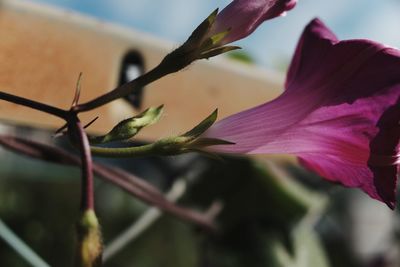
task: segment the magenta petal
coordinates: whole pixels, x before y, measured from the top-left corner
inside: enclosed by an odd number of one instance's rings
[[[316,111],[308,117],[309,122],[296,130],[306,129],[310,133],[308,138],[318,151],[309,153],[297,153],[305,166],[332,181],[339,182],[348,187],[360,187],[372,197],[386,203],[392,208],[394,208],[398,166],[398,147],[400,132],[399,122],[400,114],[400,87],[390,89],[386,94],[358,100],[352,104],[334,106]],[[319,119],[326,117],[323,121]]]
[[[224,44],[230,43],[243,38],[251,34],[263,21],[277,17],[289,10],[295,7],[297,0],[235,0],[219,13],[216,21],[210,35],[211,35],[230,30],[229,35],[221,42]]]
[[[273,101],[228,117],[215,124],[206,134],[210,137],[224,139],[237,144],[233,145],[214,147],[216,151],[230,153],[291,153],[299,156],[305,166],[329,180],[341,183],[346,186],[360,188],[374,198],[387,203],[390,207],[394,207],[397,175],[400,158],[399,146],[400,130],[400,51],[366,40],[356,40],[340,41],[318,20],[313,20],[305,30],[297,48],[288,73],[285,92]]]

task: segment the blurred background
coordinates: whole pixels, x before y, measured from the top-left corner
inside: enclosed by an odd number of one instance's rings
[[[206,210],[214,203],[220,203],[216,219],[221,232],[210,233],[171,216],[156,216],[153,221],[147,219],[150,207],[114,186],[99,180],[96,181],[96,207],[102,226],[106,248],[106,266],[121,267],[135,266],[144,267],[238,267],[242,266],[297,267],[400,267],[400,233],[398,213],[375,201],[355,189],[346,189],[329,183],[299,167],[292,158],[251,158],[227,157],[220,161],[197,155],[187,155],[170,158],[108,160],[103,162],[119,166],[147,180],[165,192],[183,182],[186,189],[175,195],[179,204],[199,210]],[[71,266],[75,243],[74,225],[79,215],[79,169],[32,160],[1,149],[0,154],[0,266],[24,267]],[[264,23],[252,36],[236,43],[244,49],[239,53],[228,56],[257,66],[250,79],[258,79],[258,68],[270,70],[277,77],[277,82],[268,75],[267,81],[276,86],[280,84],[298,39],[305,25],[314,17],[320,17],[341,39],[354,38],[368,38],[391,46],[400,47],[400,1],[396,0],[319,0],[299,0],[298,6],[284,17]],[[146,1],[134,0],[37,0],[31,1],[79,13],[152,35],[176,44],[183,42],[198,23],[217,7],[223,7],[231,1],[191,0]],[[20,136],[72,150],[65,141],[55,141],[51,136],[55,130],[22,126],[3,121],[0,132]],[[118,248],[108,246],[123,237],[128,241]],[[175,77],[179,81],[180,77],[196,72],[195,67]],[[24,254],[27,250],[36,253],[42,260],[31,254]],[[145,228],[137,230],[144,217]],[[25,242],[27,247],[16,241],[17,236]],[[239,74],[249,79],[245,70]],[[248,64],[242,67],[248,71]],[[167,115],[173,117],[173,110]],[[130,234],[124,231],[131,228]]]
[[[260,65],[272,68],[284,68],[292,54],[298,38],[306,24],[316,17],[320,18],[342,39],[368,38],[395,47],[400,46],[400,35],[395,32],[400,25],[400,0],[355,0],[351,1],[341,0],[332,1],[326,0],[299,0],[297,7],[289,13],[287,18],[274,19],[263,25],[250,37],[237,43]],[[166,1],[160,0],[152,1],[130,0],[100,0],[96,1],[84,0],[35,0],[35,1],[69,9],[101,19],[150,33],[159,37],[179,43],[183,42],[188,35],[203,19],[217,7],[222,8],[232,1],[228,0],[172,0]]]

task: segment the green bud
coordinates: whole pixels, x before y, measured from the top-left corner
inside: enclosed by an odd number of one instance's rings
[[[228,145],[233,143],[224,140],[204,137],[201,136],[215,123],[217,116],[217,110],[216,110],[202,121],[199,124],[189,131],[181,135],[164,138],[153,143],[140,146],[136,146],[120,148],[91,147],[92,153],[97,156],[120,157],[157,156],[161,156],[176,155],[189,152],[196,152],[210,153],[212,152],[203,151],[202,149],[209,146],[220,145]]]
[[[108,133],[106,135],[94,137],[90,137],[90,142],[94,144],[99,144],[116,141],[125,140],[131,138],[137,134],[142,128],[155,123],[160,119],[163,109],[163,105],[156,108],[150,107],[152,108],[147,109],[140,114],[134,117],[124,120],[119,123]]]
[[[101,266],[102,258],[102,253],[103,249],[101,233],[100,226],[94,211],[92,210],[86,210],[82,215],[79,221],[77,226],[78,240],[78,245],[76,261],[76,267],[97,267]]]
[[[218,9],[216,9],[195,29],[185,43],[164,57],[164,58],[158,67],[163,68],[165,73],[171,73],[176,72],[186,67],[198,58],[199,53],[201,52],[200,48],[207,37],[211,28],[215,21],[218,13]]]
[[[200,59],[208,58],[222,54],[232,50],[238,49],[240,47],[228,46],[224,47],[222,43],[225,37],[229,34],[230,30],[225,31],[214,34],[211,32],[213,26],[217,19],[218,13],[218,9],[216,9],[195,29],[185,43],[164,57],[158,68],[162,69],[165,74],[176,72],[183,69],[189,65],[194,61]]]

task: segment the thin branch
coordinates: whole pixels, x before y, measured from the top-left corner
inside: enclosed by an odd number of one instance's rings
[[[210,218],[202,214],[192,210],[177,206],[166,199],[156,188],[139,178],[122,170],[116,168],[108,167],[104,165],[94,163],[93,168],[94,172],[106,181],[113,183],[134,196],[148,204],[157,206],[160,209],[183,220],[196,224],[207,230],[214,230],[217,228],[210,219]],[[55,163],[80,166],[80,161],[78,157],[72,155],[61,149],[42,144],[36,142],[15,137],[0,135],[0,145],[8,149],[27,156],[46,161]]]
[[[89,111],[111,102],[117,99],[124,97],[128,95],[134,91],[147,85],[173,72],[167,69],[169,68],[165,68],[162,61],[160,64],[148,72],[127,83],[124,84],[90,101],[75,106],[73,109],[76,113]]]
[[[62,119],[67,120],[69,116],[69,115],[68,111],[52,106],[32,100],[17,96],[3,92],[0,92],[0,99],[13,103],[27,107],[40,111],[53,115]]]

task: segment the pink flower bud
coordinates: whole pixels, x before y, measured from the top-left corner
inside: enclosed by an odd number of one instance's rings
[[[210,36],[222,32],[229,30],[229,34],[222,40],[221,44],[227,44],[246,37],[252,33],[262,22],[285,14],[289,10],[295,7],[297,0],[235,0],[231,3],[219,13],[216,21],[212,28]]]

